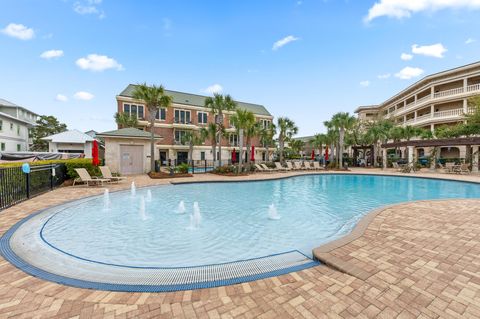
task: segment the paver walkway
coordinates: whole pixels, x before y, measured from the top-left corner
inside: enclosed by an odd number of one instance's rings
[[[326,253],[326,257],[363,269],[366,274],[356,277],[322,265],[302,271],[281,276],[232,286],[172,293],[127,293],[96,291],[63,286],[28,276],[0,258],[0,318],[323,318],[480,318],[480,200],[455,200],[407,203],[385,209],[376,216],[359,238],[343,246]],[[17,205],[0,213],[0,235],[17,221],[35,211],[58,203],[103,192],[102,188],[62,188]],[[158,183],[142,176],[134,178],[138,186]],[[221,178],[208,175],[194,177],[200,180]],[[114,189],[128,187],[128,182],[111,188]],[[480,177],[457,177],[478,181]],[[256,177],[276,177],[275,173]]]

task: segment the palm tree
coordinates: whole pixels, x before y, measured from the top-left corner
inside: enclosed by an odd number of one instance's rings
[[[298,128],[293,121],[286,117],[279,117],[277,120],[277,126],[279,130],[279,135],[278,140],[280,152],[280,162],[283,163],[284,161],[284,148],[285,142],[290,140],[293,135],[297,134],[298,130]]]
[[[262,144],[266,149],[266,161],[269,162],[269,149],[271,145],[273,145],[274,141],[274,137],[276,133],[276,126],[272,123],[271,123],[266,127],[264,127],[260,128],[259,132],[260,140]]]
[[[301,153],[299,152],[304,148],[305,144],[305,142],[301,140],[297,139],[293,139],[289,142],[289,146],[293,152],[293,153],[297,154]]]
[[[249,149],[251,142],[251,134],[254,133],[252,127],[254,127],[256,123],[254,114],[252,112],[242,109],[236,109],[236,113],[231,116],[230,119],[231,123],[235,126],[237,133],[239,137],[239,142],[244,140],[244,134],[247,139],[246,144],[247,162],[251,161],[249,156],[250,152]],[[239,146],[239,166],[243,168],[243,144]]]
[[[218,129],[219,131],[217,124],[213,123],[209,123],[207,127],[203,128],[202,128],[200,132],[203,139],[205,140],[205,139],[209,140],[212,148],[213,161],[215,162],[216,160],[216,153],[217,139]]]
[[[338,137],[339,133],[331,121],[326,121],[322,124],[327,128],[327,133],[326,135],[327,139],[326,144],[330,146],[330,153],[329,157],[334,158],[334,150],[337,150],[337,156],[338,154],[338,144],[337,146],[338,141]],[[330,162],[332,162],[331,159]]]
[[[393,126],[392,122],[388,120],[379,120],[370,123],[366,133],[367,137],[371,144],[373,144],[374,150],[374,166],[378,166],[378,160],[381,141],[382,142],[386,143],[389,138],[389,133]]]
[[[318,149],[320,157],[322,157],[323,153],[323,145],[326,144],[327,138],[325,134],[316,134],[310,142],[312,146],[314,149]]]
[[[187,131],[185,135],[182,136],[182,141],[181,139],[182,144],[186,144],[189,146],[188,159],[188,163],[191,165],[193,161],[193,149],[195,145],[199,145],[203,143],[205,139],[204,135],[195,131]]]
[[[212,113],[215,115],[215,121],[217,125],[217,132],[219,144],[219,154],[218,159],[220,167],[222,165],[221,160],[222,151],[221,153],[222,136],[225,127],[224,126],[223,111],[233,111],[236,107],[236,102],[232,99],[230,95],[225,96],[220,94],[215,93],[213,97],[207,97],[205,100],[205,107],[210,108]]]
[[[345,131],[352,128],[356,120],[356,118],[348,113],[343,112],[339,112],[334,115],[331,120],[332,124],[336,127],[339,132],[339,155],[338,160],[340,168],[343,168],[343,159],[344,145]]]
[[[154,172],[155,170],[155,133],[154,126],[155,122],[156,114],[160,108],[167,108],[171,106],[173,100],[174,99],[170,96],[165,95],[163,85],[157,86],[155,85],[149,86],[145,83],[136,86],[132,94],[132,97],[137,100],[141,100],[144,102],[147,109],[149,113],[149,117],[151,136],[150,140],[151,144],[150,151],[150,157],[151,171]]]
[[[136,116],[132,116],[127,113],[121,112],[116,112],[114,116],[115,121],[118,127],[121,128],[129,128],[131,127],[136,128],[138,125],[138,120]]]

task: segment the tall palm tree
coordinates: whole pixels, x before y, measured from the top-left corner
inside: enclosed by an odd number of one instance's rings
[[[233,111],[236,107],[236,102],[232,99],[230,95],[225,95],[215,93],[213,97],[207,97],[204,103],[206,107],[211,109],[211,111],[215,116],[215,122],[217,125],[217,132],[219,144],[219,154],[218,159],[220,167],[222,165],[221,158],[222,153],[221,148],[223,131],[225,127],[224,124],[224,120],[223,116],[224,111]]]
[[[248,163],[250,159],[249,156],[249,149],[251,141],[252,128],[256,123],[254,114],[252,112],[242,109],[236,109],[236,112],[230,118],[231,123],[235,126],[237,133],[239,137],[239,142],[244,140],[245,135],[247,139],[246,144],[247,160]],[[239,145],[239,163],[240,167],[243,167],[243,160],[244,156],[243,149],[243,145]]]
[[[332,118],[332,124],[336,127],[339,132],[339,143],[338,164],[340,168],[343,168],[343,158],[344,146],[345,132],[353,127],[356,120],[355,116],[351,116],[348,112],[340,112],[335,114]]]
[[[327,138],[325,134],[316,134],[310,142],[312,146],[314,149],[318,149],[320,157],[323,155],[323,145],[325,145],[327,140]]]
[[[271,123],[266,127],[264,127],[260,128],[259,132],[260,140],[262,144],[266,149],[266,161],[269,162],[269,149],[271,145],[273,145],[274,141],[274,137],[276,133],[276,126],[272,123]]]
[[[127,113],[122,112],[119,112],[115,113],[114,118],[116,123],[119,128],[129,128],[131,127],[136,128],[138,125],[138,120],[136,116],[132,116]]]
[[[388,120],[379,120],[370,123],[368,128],[366,134],[369,140],[373,145],[374,149],[374,166],[378,166],[378,161],[380,146],[381,142],[387,142],[389,138],[389,133],[393,127],[393,123]]]
[[[338,160],[338,149],[339,149],[338,145],[339,133],[337,129],[334,125],[332,121],[324,121],[324,125],[327,129],[327,133],[326,135],[327,139],[327,143],[330,147],[330,153],[329,157],[333,158],[334,156],[334,151],[336,151],[337,155],[335,156]],[[332,159],[328,161],[332,162]]]
[[[305,147],[305,142],[299,139],[292,139],[289,143],[289,147],[290,147],[294,154],[299,154],[302,149],[303,151],[304,145]]]
[[[209,140],[212,148],[213,161],[215,162],[216,160],[216,151],[218,131],[219,129],[216,123],[209,123],[208,125],[200,130],[201,135],[204,140],[206,139]]]
[[[151,136],[150,140],[151,144],[150,151],[150,157],[151,171],[154,172],[155,170],[155,133],[154,127],[156,115],[157,111],[161,108],[167,108],[171,107],[173,99],[171,96],[165,95],[164,89],[162,85],[158,86],[155,85],[149,86],[145,83],[136,86],[132,94],[132,97],[137,100],[142,100],[145,104],[146,108],[149,113],[149,117]]]
[[[189,146],[188,159],[188,163],[191,165],[193,161],[193,149],[195,145],[199,145],[204,142],[205,138],[206,137],[202,134],[195,131],[191,130],[186,132],[186,134],[182,136],[182,141],[181,139],[182,144],[186,144]]]
[[[283,163],[284,161],[284,150],[285,142],[289,141],[292,137],[294,135],[298,133],[298,128],[293,121],[286,117],[279,117],[277,120],[277,126],[279,130],[279,135],[278,140],[280,152],[280,162]]]

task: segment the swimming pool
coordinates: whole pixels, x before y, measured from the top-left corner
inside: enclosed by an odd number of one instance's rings
[[[295,251],[311,257],[312,249],[343,236],[350,232],[360,218],[373,209],[390,204],[417,200],[455,198],[480,198],[480,184],[418,178],[364,175],[340,175],[307,175],[275,180],[248,182],[200,183],[150,187],[136,190],[134,195],[129,191],[110,193],[108,203],[101,195],[42,212],[35,225],[22,230],[33,239],[19,236],[17,246],[20,250],[34,241],[36,249],[47,249],[54,254],[80,260],[86,263],[138,269],[197,267],[260,258]],[[64,264],[70,263],[66,257]]]

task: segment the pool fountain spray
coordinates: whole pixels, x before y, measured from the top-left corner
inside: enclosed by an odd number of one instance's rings
[[[131,187],[131,193],[132,197],[135,197],[136,195],[136,187],[134,182],[132,180]]]
[[[195,229],[199,228],[201,220],[201,216],[200,209],[198,203],[199,202],[194,202],[193,207],[193,212],[190,216],[190,224],[189,229]]]
[[[109,190],[107,189],[105,189],[103,198],[104,210],[108,210],[110,209],[110,205]]]
[[[278,213],[277,209],[273,203],[269,205],[268,214],[268,218],[272,220],[279,220],[281,218],[279,214]]]
[[[152,200],[152,193],[150,189],[147,190],[146,200],[147,202],[151,202]]]
[[[145,198],[143,195],[140,199],[140,204],[139,213],[140,217],[144,222],[147,218],[146,212],[145,209]]]
[[[177,212],[179,214],[184,214],[186,211],[185,205],[183,200],[181,200],[178,205]]]

